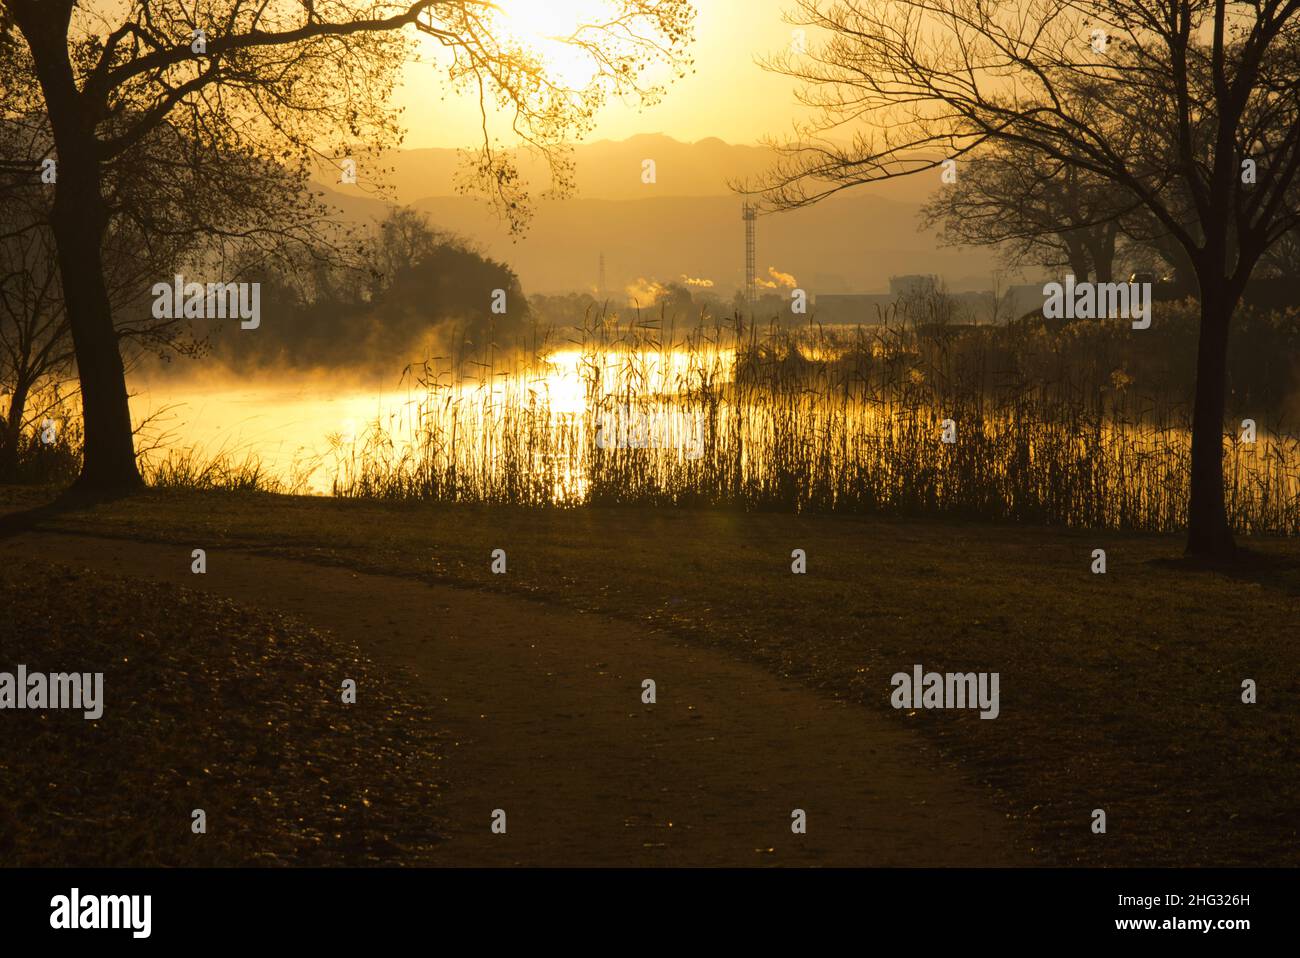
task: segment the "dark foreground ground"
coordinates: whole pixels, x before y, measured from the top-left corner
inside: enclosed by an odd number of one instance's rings
[[[1256,559],[1225,572],[1184,565],[1178,539],[969,524],[636,509],[531,510],[387,504],[193,492],[156,495],[57,517],[0,542],[3,590],[23,644],[4,639],[2,669],[50,651],[110,656],[137,631],[157,663],[134,690],[110,681],[109,692],[144,702],[117,739],[97,748],[91,735],[46,735],[41,749],[6,751],[3,807],[28,809],[19,822],[0,820],[0,841],[17,842],[19,860],[51,860],[113,814],[107,794],[165,792],[188,837],[189,791],[224,737],[227,813],[250,830],[241,852],[205,860],[313,861],[299,835],[318,834],[331,860],[543,864],[916,864],[1297,865],[1299,654],[1293,637],[1300,586],[1300,543],[1255,541]],[[927,671],[997,671],[1001,678],[1001,715],[891,709],[889,677],[920,662]],[[49,806],[86,824],[53,827],[32,781],[70,782],[93,759],[113,768],[119,789]],[[349,845],[321,808],[354,802],[369,789],[381,802],[390,847],[359,837]],[[379,671],[362,686],[394,697],[370,710],[339,711],[334,678],[368,656]],[[332,791],[319,784],[325,762],[348,769],[348,748],[378,757]],[[317,718],[263,725],[262,704],[280,699],[287,715],[305,700],[320,702]],[[213,710],[244,668],[267,684],[249,686],[247,708]],[[164,840],[142,837],[127,860],[191,860]],[[271,777],[297,810],[277,816],[251,800],[266,786],[257,776]],[[510,845],[492,844],[487,819],[497,805],[511,805]],[[663,677],[656,707],[640,703],[642,676]],[[789,812],[808,808],[809,840],[791,838]],[[191,549],[207,549],[209,574],[190,575]],[[808,574],[790,574],[791,550],[807,551]],[[1091,574],[1092,549],[1107,550],[1107,574]],[[507,574],[490,573],[492,550],[506,550]],[[1258,684],[1258,703],[1241,703],[1242,680]],[[164,828],[141,813],[127,834]],[[288,637],[264,663],[270,629]],[[1107,834],[1090,829],[1096,808],[1107,812]],[[43,593],[42,575],[62,581],[61,591]],[[100,838],[101,858],[119,853]],[[46,571],[37,558],[74,571]]]
[[[364,654],[281,615],[250,610],[222,598],[163,584],[7,554],[0,570],[4,670],[105,672],[104,717],[90,722],[78,711],[6,711],[4,744],[0,751],[0,861],[7,865],[74,865],[427,864],[436,862],[438,742],[430,711],[390,682],[373,681],[376,669]],[[344,676],[360,682],[381,707],[362,710],[343,706],[339,689]],[[195,833],[194,809],[205,812],[204,833]]]

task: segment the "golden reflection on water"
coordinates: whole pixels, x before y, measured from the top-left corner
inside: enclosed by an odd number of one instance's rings
[[[598,364],[590,353],[567,348],[551,351],[539,363],[452,382],[449,376],[433,376],[430,384],[411,383],[402,388],[359,388],[354,382],[343,388],[318,375],[283,372],[256,384],[210,386],[180,381],[138,384],[130,406],[137,424],[154,415],[142,453],[146,463],[156,462],[175,451],[192,451],[200,461],[224,456],[234,461],[254,460],[286,489],[311,494],[329,494],[338,464],[360,454],[381,434],[393,443],[396,454],[416,451],[432,430],[484,426],[478,444],[468,435],[465,450],[493,456],[502,454],[489,425],[512,411],[525,410],[559,434],[581,436],[597,409],[612,410],[620,427],[628,425],[620,404],[669,397],[706,375],[716,384],[730,382],[735,349],[640,351],[606,349]],[[537,469],[558,458],[569,460],[555,493],[564,501],[583,496],[582,455],[576,449],[571,457],[552,451],[539,455]],[[688,433],[681,441],[689,446],[689,421],[646,421],[666,434]]]
[[[817,358],[776,352],[736,367],[736,350],[693,342],[689,348],[557,348],[535,363],[510,362],[495,368],[465,362],[454,379],[449,368],[424,368],[397,387],[282,372],[265,384],[209,387],[160,383],[140,391],[131,404],[137,422],[164,408],[170,416],[146,430],[161,440],[142,443],[146,465],[187,449],[199,460],[254,461],[284,492],[400,496],[539,504],[596,501],[733,503],[753,507],[943,512],[1101,527],[1172,529],[1184,522],[1190,435],[1171,418],[1140,424],[1087,414],[1065,400],[999,405],[977,391],[942,392],[914,367],[886,387],[851,375],[835,380],[782,365]],[[1225,470],[1231,510],[1243,526],[1300,533],[1300,443],[1260,431],[1259,443],[1247,446],[1225,437]],[[949,446],[938,440],[942,422],[953,416],[960,439]]]

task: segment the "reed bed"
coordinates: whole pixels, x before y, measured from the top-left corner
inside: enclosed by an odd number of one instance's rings
[[[371,423],[355,444],[334,451],[332,492],[340,496],[565,506],[592,503],[722,506],[767,510],[932,514],[1130,530],[1171,531],[1185,526],[1190,448],[1188,400],[1146,365],[1135,381],[1123,324],[1049,330],[1039,321],[1000,327],[956,326],[930,304],[906,304],[880,313],[878,324],[847,329],[811,325],[797,329],[703,316],[681,328],[669,317],[593,315],[565,341],[539,336],[524,348],[483,354],[465,346],[406,371],[410,402],[401,415]],[[1225,471],[1231,520],[1241,532],[1293,534],[1300,530],[1300,453],[1296,439],[1261,414],[1254,444],[1224,429]],[[956,441],[942,441],[947,419]],[[1169,364],[1187,360],[1170,347]]]

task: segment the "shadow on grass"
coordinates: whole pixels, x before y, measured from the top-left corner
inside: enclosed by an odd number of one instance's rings
[[[1150,559],[1147,564],[1156,568],[1179,573],[1213,573],[1238,581],[1251,583],[1279,591],[1291,596],[1300,596],[1300,559],[1239,547],[1231,558],[1211,558],[1187,556]]]
[[[0,540],[23,534],[40,528],[44,521],[74,513],[88,511],[97,506],[145,493],[149,490],[143,486],[125,491],[108,492],[87,490],[75,484],[59,492],[52,501],[0,516]]]
[[[23,747],[6,750],[0,764],[0,862],[28,867],[215,866],[384,866],[437,864],[442,835],[439,816],[441,747],[435,714],[402,671],[379,667],[353,644],[282,614],[259,611],[220,597],[145,579],[98,572],[30,557],[0,564],[0,607],[6,610],[5,654],[9,661],[102,674],[104,715],[89,722],[78,709],[24,709],[6,718],[6,729]],[[367,689],[367,707],[353,709],[340,696],[341,675]],[[198,839],[191,828],[198,807],[214,827]]]

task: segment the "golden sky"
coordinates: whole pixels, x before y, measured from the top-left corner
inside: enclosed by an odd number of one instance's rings
[[[763,70],[754,61],[755,56],[785,50],[791,42],[793,28],[781,20],[790,0],[693,0],[697,11],[694,73],[671,85],[663,102],[642,112],[615,101],[605,107],[588,139],[623,139],[638,133],[661,132],[687,143],[712,136],[734,143],[752,144],[765,134],[787,134],[797,113],[792,81]],[[474,146],[481,134],[477,104],[446,90],[432,64],[411,64],[396,102],[406,108],[407,148]],[[517,9],[525,29],[541,29],[553,13],[592,0],[499,0],[508,9]]]

